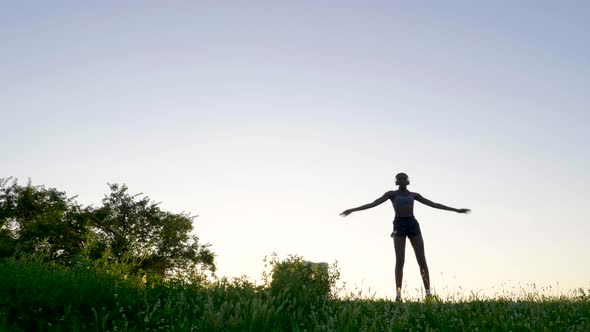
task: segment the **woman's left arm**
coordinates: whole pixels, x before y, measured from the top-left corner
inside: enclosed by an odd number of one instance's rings
[[[468,213],[472,210],[466,209],[458,209],[446,206],[442,204],[433,202],[425,198],[421,195],[417,193],[415,193],[415,200],[416,200],[428,206],[435,208],[449,211],[453,211],[459,213]]]

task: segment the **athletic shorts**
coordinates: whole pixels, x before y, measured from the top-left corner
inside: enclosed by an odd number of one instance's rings
[[[413,237],[421,234],[421,232],[418,221],[413,217],[398,217],[393,221],[394,229],[390,237],[397,236],[401,236],[406,237],[404,236]]]

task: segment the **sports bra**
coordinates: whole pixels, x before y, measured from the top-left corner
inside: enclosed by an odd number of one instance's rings
[[[409,195],[404,195],[396,194],[392,202],[394,206],[394,207],[409,206],[413,206],[414,202],[414,194],[412,193],[407,194]]]

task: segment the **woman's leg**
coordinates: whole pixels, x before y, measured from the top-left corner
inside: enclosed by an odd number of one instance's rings
[[[400,291],[402,286],[403,272],[403,268],[405,260],[405,255],[406,237],[404,236],[394,235],[393,237],[395,253],[396,255],[395,273],[396,291]]]
[[[417,261],[419,265],[421,274],[425,289],[430,290],[430,283],[428,267],[426,261],[425,256],[424,243],[422,235],[415,235],[417,236],[410,237],[410,241],[415,253]]]

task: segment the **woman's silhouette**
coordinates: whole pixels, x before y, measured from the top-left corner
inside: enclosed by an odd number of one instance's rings
[[[391,200],[395,213],[395,217],[393,222],[394,228],[392,235],[396,257],[395,273],[396,287],[396,301],[401,301],[401,290],[403,275],[403,268],[405,257],[406,236],[408,237],[414,250],[419,266],[427,297],[431,297],[429,273],[425,257],[424,244],[419,225],[413,214],[414,200],[434,208],[463,213],[469,213],[470,209],[455,209],[429,200],[417,193],[411,192],[406,188],[410,184],[408,175],[404,173],[400,173],[396,175],[395,184],[399,187],[398,190],[385,192],[385,194],[371,203],[347,210],[340,214],[344,217],[353,212],[372,208],[379,205],[388,200]]]

